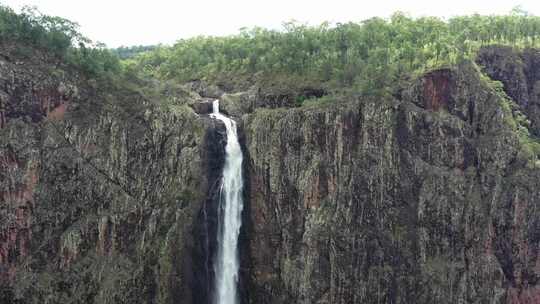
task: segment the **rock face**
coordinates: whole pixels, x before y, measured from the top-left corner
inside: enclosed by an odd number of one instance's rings
[[[323,108],[284,110],[260,110],[244,118],[250,161],[251,209],[252,225],[250,257],[252,261],[251,284],[252,303],[537,303],[540,299],[540,262],[538,254],[540,237],[539,184],[540,171],[527,165],[536,160],[520,159],[518,137],[506,122],[513,114],[502,109],[505,102],[471,64],[453,69],[434,71],[424,76],[399,100],[353,101]]]
[[[536,136],[540,136],[540,50],[536,49],[526,49],[522,51],[517,51],[510,47],[493,46],[482,48],[477,59],[478,63],[483,66],[486,74],[493,79],[503,82],[506,93],[519,105],[523,112],[527,113],[527,117],[531,120],[531,130]]]
[[[240,242],[242,303],[540,303],[540,164],[531,146],[537,140],[524,130],[537,134],[536,89],[539,57],[533,49],[522,53],[505,49],[483,49],[478,60],[486,74],[503,83],[506,95],[472,63],[424,74],[397,99],[349,100],[323,105],[297,106],[296,97],[255,90],[242,93],[225,93],[196,81],[187,86],[196,92],[169,93],[173,98],[159,106],[142,102],[136,92],[101,94],[99,87],[63,66],[52,73],[45,57],[18,62],[0,55],[0,303],[211,303],[214,281],[213,261],[216,249],[216,211],[226,138],[222,125],[207,117],[211,98],[221,97],[225,112],[236,117],[244,151],[245,205]],[[319,91],[301,94],[325,95]]]
[[[201,285],[197,282],[200,264],[197,254],[207,240],[195,238],[202,208],[215,193],[216,172],[222,165],[219,138],[222,126],[216,125],[214,121],[197,114],[186,104],[174,103],[164,109],[149,105],[133,110],[133,104],[141,102],[137,96],[108,96],[114,99],[110,104],[87,80],[77,78],[77,74],[66,69],[51,74],[47,64],[47,57],[34,61],[27,60],[16,64],[6,59],[0,60],[0,114],[2,121],[0,134],[0,303],[198,303]],[[126,113],[123,102],[135,113]]]

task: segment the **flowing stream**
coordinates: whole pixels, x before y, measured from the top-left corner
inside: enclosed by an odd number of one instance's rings
[[[212,117],[223,122],[226,127],[227,141],[225,149],[225,163],[223,171],[223,178],[220,193],[218,212],[218,236],[217,234],[218,247],[217,258],[214,266],[216,275],[215,298],[215,304],[238,304],[237,288],[239,265],[238,240],[241,224],[241,215],[243,207],[242,194],[243,181],[242,172],[242,165],[243,157],[240,145],[238,140],[236,122],[220,113],[219,110],[219,100],[213,101],[213,110]]]

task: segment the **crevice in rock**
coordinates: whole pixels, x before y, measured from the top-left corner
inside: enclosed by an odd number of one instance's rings
[[[242,166],[243,186],[243,200],[242,223],[239,238],[239,256],[240,260],[239,279],[238,293],[240,298],[239,304],[245,304],[249,303],[249,290],[251,274],[250,243],[250,235],[252,235],[253,225],[251,214],[250,193],[250,168],[251,160],[246,142],[246,137],[243,124],[238,120],[239,121],[237,131],[240,144],[244,158]]]

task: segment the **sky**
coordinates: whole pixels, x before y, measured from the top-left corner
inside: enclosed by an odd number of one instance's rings
[[[460,15],[477,13],[482,14],[504,14],[510,12],[514,7],[519,6],[531,14],[540,16],[540,0],[444,0],[363,0],[263,0],[95,0],[0,0],[0,4],[6,5],[18,11],[24,5],[35,6],[43,13],[63,17],[78,23],[83,34],[93,40],[105,43],[109,47],[127,46],[132,45],[171,44],[179,39],[202,35],[225,35],[238,33],[240,28],[258,26],[275,29],[279,29],[284,22],[295,20],[304,23],[315,25],[325,21],[334,22],[360,21],[374,16],[388,17],[395,11],[407,12],[412,16],[430,16],[449,17]]]

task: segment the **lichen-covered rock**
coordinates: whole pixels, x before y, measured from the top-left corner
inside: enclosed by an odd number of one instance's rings
[[[513,113],[503,110],[506,101],[480,74],[474,65],[466,64],[454,69],[434,71],[426,75],[402,95],[402,100],[355,101],[323,107],[288,110],[258,110],[244,120],[250,165],[251,234],[249,238],[251,264],[251,299],[253,303],[533,303],[539,298],[538,280],[540,276],[538,251],[540,239],[539,184],[540,170],[531,169],[518,160],[520,145],[517,135],[507,123]]]
[[[216,99],[221,97],[224,93],[222,89],[215,85],[207,83],[204,81],[198,80],[197,80],[186,83],[184,86],[187,90],[192,91],[197,93],[201,96],[205,98],[209,98]]]
[[[42,62],[23,61],[19,64],[0,59],[1,106],[0,147],[0,303],[190,303],[197,297],[193,293],[193,273],[197,272],[192,263],[192,257],[199,240],[193,239],[193,228],[206,196],[207,135],[218,128],[213,121],[197,115],[188,105],[194,100],[189,96],[167,91],[163,94],[174,95],[166,105],[141,104],[136,93],[125,96],[96,91],[93,84],[78,78],[75,71],[58,70],[56,74],[49,73],[50,62],[45,57]]]

